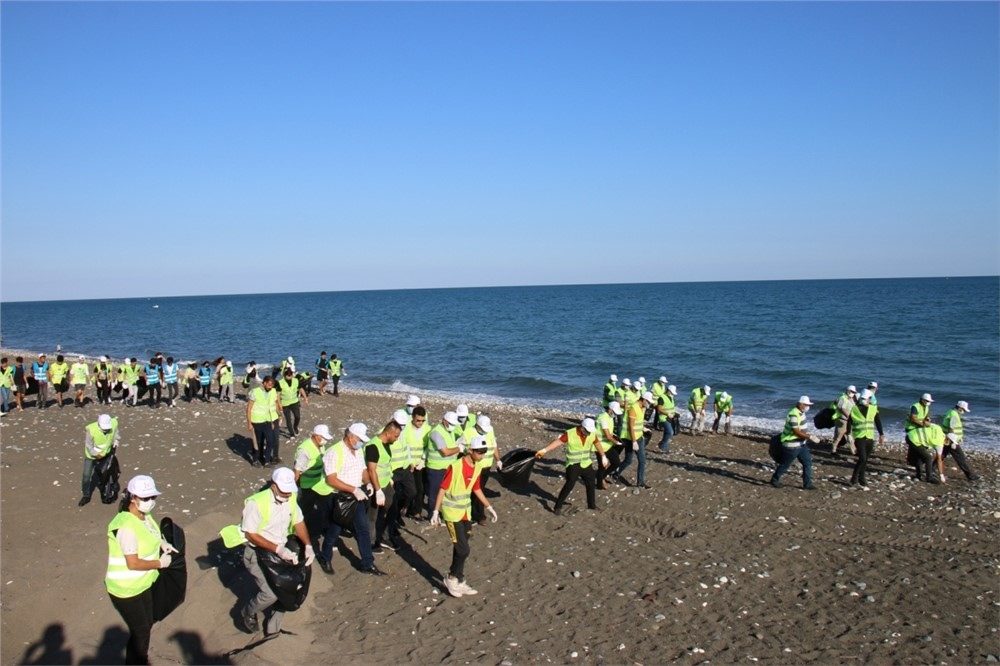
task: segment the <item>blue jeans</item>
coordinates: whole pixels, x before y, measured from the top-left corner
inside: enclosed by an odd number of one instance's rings
[[[638,451],[633,451],[633,442],[629,440],[622,440],[625,450],[625,459],[616,472],[620,476],[630,466],[634,456],[638,461],[638,465],[636,485],[641,486],[645,484],[646,451],[645,453],[646,437],[642,437],[637,441],[638,445]]]
[[[9,409],[10,389],[7,387],[0,387],[0,412],[7,413]]]
[[[669,442],[674,434],[673,427],[671,421],[668,420],[663,423],[663,435],[659,444],[659,450],[665,453],[669,453]]]
[[[777,468],[771,480],[772,485],[777,484],[782,476],[786,473],[793,462],[797,459],[802,466],[803,484],[804,489],[813,486],[811,452],[807,445],[803,444],[797,448],[783,447],[783,454],[781,462]]]
[[[360,566],[362,570],[370,568],[374,565],[374,559],[369,528],[368,517],[365,503],[359,503],[355,512],[353,522],[353,531],[358,545],[361,562]],[[319,559],[325,562],[331,562],[335,543],[342,530],[341,526],[331,520],[325,534]]]

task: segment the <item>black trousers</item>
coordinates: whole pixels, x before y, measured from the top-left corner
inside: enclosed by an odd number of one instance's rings
[[[449,574],[460,581],[464,581],[464,565],[470,553],[469,538],[472,529],[470,520],[459,521],[454,523],[450,522],[446,522],[453,545],[453,552],[452,561]]]
[[[128,598],[120,598],[109,594],[112,603],[125,622],[129,630],[129,639],[127,643],[124,664],[149,664],[148,653],[152,626],[154,622],[152,587],[136,596]]]
[[[332,376],[333,388],[333,395],[339,395],[339,386],[340,376],[341,375],[337,374]]]
[[[868,463],[872,455],[874,448],[874,440],[870,438],[855,438],[855,444],[857,457],[857,461],[852,474],[851,483],[856,484],[866,485],[866,474]]]
[[[915,467],[917,479],[930,482],[937,479],[937,473],[933,466],[935,458],[935,451],[927,447],[918,446],[907,439],[908,447],[907,462]]]
[[[162,396],[162,389],[160,383],[146,385],[148,394],[149,392],[150,406],[157,405],[161,402]]]
[[[960,470],[970,479],[975,476],[969,466],[963,451],[960,445],[945,445],[943,449],[942,456],[943,459],[949,456],[953,457]]]
[[[562,507],[571,491],[578,479],[582,479],[586,487],[587,505],[589,509],[596,509],[596,473],[593,464],[585,468],[582,467],[578,464],[573,464],[566,467],[566,480],[562,489],[559,494],[554,508],[558,509]]]
[[[616,470],[621,463],[621,446],[611,446],[606,448],[605,454],[609,461],[608,467],[602,467],[597,470],[597,480],[598,484],[603,484],[608,476]]]
[[[326,532],[329,523],[332,507],[333,493],[326,495],[320,495],[307,487],[300,490],[299,503],[306,528],[315,550],[319,552],[321,539]]]
[[[413,471],[415,493],[409,504],[406,516],[417,518],[422,513],[426,496],[426,468]]]
[[[253,423],[254,432],[256,444],[256,454],[259,461],[263,464],[278,458],[278,452],[279,441],[278,432],[278,421],[273,422]]]
[[[290,405],[282,407],[286,425],[288,427],[290,436],[294,436],[298,434],[300,421],[301,417],[300,412],[300,402],[296,402]]]
[[[389,521],[397,526],[401,518],[405,515],[417,496],[414,475],[408,468],[400,468],[393,471],[393,484],[395,489],[394,500],[390,509],[389,516]]]

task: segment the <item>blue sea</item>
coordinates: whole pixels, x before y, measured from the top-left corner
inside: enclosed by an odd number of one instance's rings
[[[463,400],[472,404],[501,402],[594,413],[599,407],[602,386],[610,374],[653,382],[662,374],[678,387],[680,404],[694,386],[706,384],[735,396],[734,423],[737,430],[765,432],[780,428],[784,416],[800,394],[807,394],[821,407],[838,396],[848,384],[880,383],[878,398],[889,440],[902,441],[902,423],[910,405],[927,391],[935,397],[932,414],[939,417],[959,399],[970,402],[971,412],[965,419],[967,448],[1000,450],[1000,277],[629,284],[397,290],[1,303],[0,330],[3,348],[53,352],[59,344],[64,353],[147,359],[156,351],[186,361],[227,357],[240,372],[248,361],[271,365],[292,354],[299,368],[310,370],[321,349],[341,356],[347,369],[346,387],[405,392]]]

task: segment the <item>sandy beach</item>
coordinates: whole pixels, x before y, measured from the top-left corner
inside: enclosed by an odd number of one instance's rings
[[[528,491],[511,493],[492,480],[489,489],[500,522],[475,528],[466,575],[480,595],[455,599],[444,593],[441,581],[452,556],[446,530],[410,520],[402,532],[408,548],[376,556],[387,577],[368,577],[354,570],[356,543],[344,541],[331,578],[315,567],[306,606],[285,618],[283,633],[267,641],[243,632],[233,618],[252,590],[236,551],[223,550],[217,531],[238,519],[244,498],[264,485],[270,472],[249,466],[242,389],[235,404],[180,402],[176,408],[124,407],[118,401],[105,410],[120,419],[122,484],[135,473],[152,474],[162,492],[154,515],[171,517],[186,530],[189,579],[186,603],[153,630],[152,663],[596,663],[981,663],[1000,659],[998,576],[1000,509],[996,458],[973,451],[969,460],[982,479],[969,484],[949,460],[947,485],[916,483],[899,446],[877,449],[868,492],[848,486],[853,461],[829,457],[825,442],[814,451],[816,491],[801,491],[799,467],[794,465],[781,489],[770,488],[766,436],[678,435],[668,456],[649,449],[646,491],[618,485],[597,494],[601,512],[586,511],[582,483],[561,517],[549,511],[563,481],[562,449],[537,464]],[[127,635],[105,592],[106,528],[117,507],[95,501],[78,509],[84,427],[103,411],[97,406],[36,409],[31,395],[26,410],[0,419],[2,478],[2,663],[120,664]],[[381,427],[406,396],[352,391],[348,382],[339,397],[312,395],[303,410],[303,433],[319,422],[341,431],[354,420]],[[490,413],[502,450],[540,448],[575,422],[566,414],[470,403],[472,411]],[[432,424],[454,405],[425,401]],[[282,438],[281,455],[289,465],[299,438]]]

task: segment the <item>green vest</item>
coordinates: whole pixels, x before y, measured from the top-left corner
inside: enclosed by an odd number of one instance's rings
[[[342,361],[339,359],[329,361],[330,376],[340,376],[342,371]]]
[[[112,417],[112,429],[106,434],[101,430],[97,422],[93,422],[87,425],[86,428],[95,444],[100,450],[102,457],[107,455],[110,450],[113,443],[118,424],[118,418]],[[86,448],[85,446],[85,457],[89,459],[95,459]]]
[[[388,487],[392,480],[392,476],[391,455],[379,437],[376,437],[365,443],[365,448],[371,447],[375,447],[378,453],[378,460],[376,466],[376,475],[381,488]]]
[[[634,442],[639,440],[643,437],[644,414],[644,408],[637,401],[629,407],[629,411],[625,416],[631,415],[633,423],[631,432],[626,438],[630,439]],[[622,418],[626,428],[628,427],[628,418]]]
[[[8,365],[6,369],[0,371],[0,387],[11,388],[13,385],[14,367],[9,365]]]
[[[250,391],[248,399],[254,403],[251,412],[251,423],[268,423],[272,422],[278,418],[276,408],[274,403],[278,393],[273,388],[269,391],[265,391],[262,387],[256,387]]]
[[[602,444],[603,449],[607,452],[609,448],[615,445],[615,440],[606,438],[605,429],[609,432],[613,432],[614,426],[614,420],[612,415],[605,411],[598,415],[596,422],[596,433],[597,437]]]
[[[567,439],[567,446],[565,460],[566,467],[576,464],[583,468],[589,468],[592,464],[591,453],[594,449],[594,443],[596,439],[596,435],[592,433],[584,438],[580,438],[579,429],[576,427],[566,431]]]
[[[725,413],[732,408],[733,401],[732,396],[730,396],[724,400],[720,400],[718,396],[722,394],[717,394],[716,399],[714,403],[715,410],[717,414]]]
[[[293,377],[290,384],[283,378],[277,382],[280,391],[280,402],[282,407],[286,407],[298,402],[299,382],[297,378]]]
[[[69,366],[64,362],[61,363],[57,362],[52,364],[50,369],[51,373],[51,379],[53,384],[61,383],[64,378],[69,374]]]
[[[780,439],[783,444],[799,441],[799,437],[794,431],[795,428],[801,429],[805,418],[804,414],[795,406],[787,414],[784,428]]]
[[[658,422],[663,423],[672,418],[676,411],[675,402],[675,397],[668,392],[659,397],[658,402],[659,406],[663,407],[667,410],[666,414],[658,412],[657,413]]]
[[[687,406],[697,412],[702,410],[707,400],[707,396],[702,388],[696,388],[692,390]]]
[[[875,418],[878,412],[877,406],[869,405],[866,414],[860,410],[860,405],[855,405],[850,414],[852,429],[852,434],[855,439],[874,439],[875,431]]]
[[[481,460],[477,464],[482,469],[487,469],[491,467],[494,461],[496,448],[495,432],[492,431],[482,435],[486,442],[487,448],[486,452]],[[474,430],[473,437],[479,436],[478,430]],[[471,442],[471,438],[466,440]]]
[[[220,386],[230,385],[233,384],[233,371],[227,366],[223,366],[219,372],[219,382]]]
[[[602,397],[603,397],[602,406],[606,409],[609,403],[614,400],[617,393],[617,386],[613,382],[609,381],[604,386]]]
[[[318,447],[310,437],[300,444],[296,452],[296,459],[301,451],[308,452],[309,465],[305,471],[301,472],[299,482],[300,488],[309,489],[319,495],[326,496],[333,492],[333,488],[326,483],[322,457],[326,450]]]
[[[961,444],[963,438],[963,424],[961,416],[957,408],[953,408],[944,414],[942,421],[942,427],[945,431],[945,434],[954,433]]]
[[[472,490],[482,471],[479,467],[475,467],[468,485],[466,485],[463,472],[464,461],[458,460],[451,464],[451,482],[442,499],[440,512],[444,521],[453,523],[462,521],[471,509],[471,502]]]
[[[141,559],[149,561],[158,560],[160,556],[161,535],[158,525],[151,515],[146,514],[145,521],[141,520],[129,511],[124,511],[116,514],[110,523],[107,530],[109,554],[105,582],[108,593],[119,598],[132,598],[150,588],[159,576],[159,570],[132,570],[127,567],[126,560],[116,536],[118,528],[127,527],[136,535],[138,546],[137,556]]]
[[[653,384],[651,388],[651,392],[655,399],[667,394],[666,385],[662,384],[658,381]]]
[[[425,423],[418,429],[409,424],[404,427],[398,441],[391,449],[393,470],[417,464],[424,459],[426,440],[430,427]]]
[[[909,433],[908,438],[917,446],[927,448],[935,448],[943,445],[945,440],[944,433],[940,425],[932,424],[930,426],[922,427],[916,427]]]
[[[928,417],[929,413],[929,405],[925,406],[919,401],[911,405],[911,415],[915,410],[918,420],[922,421]],[[908,435],[912,430],[922,427],[913,423],[911,419],[907,418],[905,425],[905,429]]]
[[[457,460],[457,453],[449,456],[442,456],[438,448],[433,442],[429,433],[426,440],[427,460],[427,468],[437,470],[446,469]],[[456,430],[449,432],[445,429],[444,425],[439,423],[430,432],[439,432],[445,441],[448,448],[454,448],[456,439],[458,435]]]
[[[244,505],[250,502],[256,502],[261,516],[260,525],[267,525],[270,520],[273,497],[273,493],[270,486],[246,499]],[[233,548],[247,542],[242,524],[232,524],[219,531],[227,548]],[[289,499],[291,506],[291,517],[287,533],[293,534],[295,525],[302,520],[295,493]]]
[[[124,383],[128,385],[134,385],[138,382],[139,372],[139,366],[137,365],[128,364],[128,365],[123,366],[124,379]]]
[[[88,372],[89,369],[87,363],[73,363],[71,369],[72,383],[77,384],[86,384]]]

